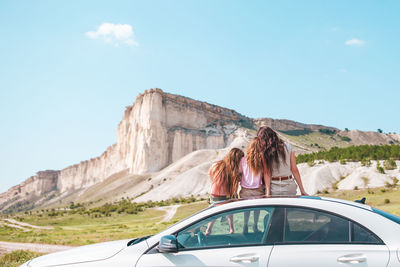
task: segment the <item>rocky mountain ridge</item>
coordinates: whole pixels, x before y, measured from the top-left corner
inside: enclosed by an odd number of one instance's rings
[[[82,201],[96,195],[98,199],[102,197],[101,191],[94,193],[92,188],[100,188],[102,184],[109,184],[111,180],[117,189],[109,197],[115,198],[123,196],[143,196],[144,191],[149,197],[153,194],[161,194],[161,189],[154,189],[166,179],[172,179],[177,176],[194,175],[201,173],[206,185],[208,181],[206,170],[213,160],[223,156],[227,148],[236,145],[244,149],[258,127],[267,125],[281,132],[283,138],[294,145],[300,153],[311,152],[318,148],[290,135],[292,131],[298,131],[302,134],[317,133],[325,131],[339,133],[343,136],[349,136],[348,144],[371,144],[396,142],[400,141],[399,135],[389,135],[370,132],[342,131],[332,127],[304,124],[288,120],[279,120],[267,118],[253,119],[247,117],[229,109],[177,95],[166,93],[159,89],[150,89],[139,95],[132,106],[127,106],[122,119],[117,128],[117,142],[106,149],[104,153],[98,157],[70,166],[58,171],[47,171],[39,172],[19,185],[10,188],[7,192],[0,194],[0,210],[13,210],[24,207],[40,206],[64,202],[75,198],[84,197]],[[147,183],[143,181],[153,177],[160,180],[158,184]],[[197,191],[188,185],[186,195],[190,195]],[[175,166],[179,161],[180,167],[171,172],[169,166]],[[194,153],[197,154],[195,162],[190,155]]]

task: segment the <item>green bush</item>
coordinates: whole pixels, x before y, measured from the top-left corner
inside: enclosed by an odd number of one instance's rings
[[[397,164],[396,164],[395,160],[394,160],[391,158],[392,159],[388,159],[384,161],[383,165],[385,170],[393,170],[397,168]]]
[[[312,160],[311,160],[307,162],[308,166],[311,167],[315,166],[315,162]]]
[[[352,139],[346,136],[344,136],[338,135],[338,137],[343,141],[348,142],[352,141],[350,140]]]
[[[319,129],[319,132],[325,134],[329,135],[333,135],[336,134],[336,130],[332,130],[328,129],[324,128],[326,129]]]
[[[363,158],[361,161],[361,165],[366,167],[370,167],[371,165],[371,160],[368,158]]]
[[[384,202],[385,204],[389,204],[390,203],[390,199],[385,199]]]
[[[384,168],[380,166],[380,163],[378,159],[376,168],[379,173],[384,174],[385,174]]]

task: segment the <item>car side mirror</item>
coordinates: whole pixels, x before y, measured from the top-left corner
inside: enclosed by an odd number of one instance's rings
[[[168,235],[161,237],[158,248],[157,249],[158,251],[162,253],[174,253],[178,252],[178,245],[177,238],[173,235]]]

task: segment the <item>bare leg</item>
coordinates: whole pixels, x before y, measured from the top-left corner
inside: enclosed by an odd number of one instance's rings
[[[212,220],[214,221],[209,222],[207,226],[207,228],[205,232],[205,235],[210,235],[212,231],[213,226],[216,221],[217,220]]]
[[[244,211],[244,220],[243,233],[246,234],[248,233],[248,225],[250,213],[250,211],[246,211],[245,213]]]
[[[253,229],[254,233],[255,233],[259,231],[258,228],[258,222],[260,214],[260,210],[255,210],[253,216],[254,216],[254,220]]]
[[[230,214],[228,217],[229,230],[230,234],[233,234],[234,232],[233,218],[233,214]]]

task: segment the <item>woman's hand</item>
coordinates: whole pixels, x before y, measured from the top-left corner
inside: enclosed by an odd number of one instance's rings
[[[304,196],[309,196],[309,194],[304,191],[301,191],[301,195]]]

